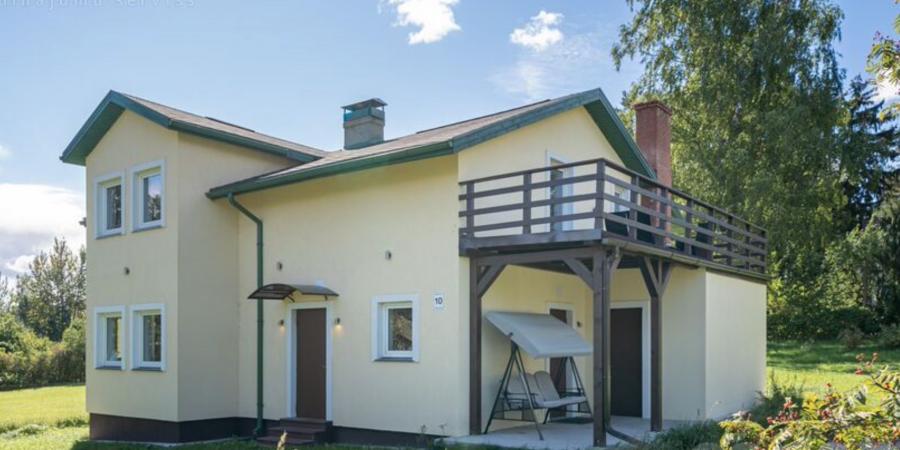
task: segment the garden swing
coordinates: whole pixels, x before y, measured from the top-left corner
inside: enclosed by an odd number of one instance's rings
[[[493,420],[505,420],[533,422],[540,439],[544,440],[535,410],[545,410],[543,423],[550,421],[552,412],[560,412],[563,418],[578,417],[592,418],[592,413],[574,357],[592,354],[592,347],[574,329],[549,314],[541,314],[493,311],[486,314],[486,319],[511,340],[510,355],[484,432],[488,433]],[[559,370],[557,376],[571,371],[575,387],[557,390],[563,380],[554,380],[547,371],[526,372],[520,351],[524,351],[530,356],[538,359],[561,358],[563,370]]]

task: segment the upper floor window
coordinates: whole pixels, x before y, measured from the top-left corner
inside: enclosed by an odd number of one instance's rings
[[[99,307],[95,309],[94,329],[95,333],[95,368],[108,368],[123,369],[124,332],[123,327],[124,307],[115,306],[113,307]]]
[[[132,322],[133,334],[132,339],[134,346],[134,358],[133,365],[134,369],[164,370],[165,350],[165,328],[164,307],[160,305],[137,305],[132,308]]]
[[[373,357],[377,360],[395,360],[416,361],[418,357],[417,302],[415,296],[384,296],[375,298],[373,305]]]
[[[96,201],[96,228],[95,233],[97,237],[119,234],[123,233],[123,176],[119,174],[107,176],[98,178],[95,183]]]
[[[135,206],[134,228],[137,230],[163,226],[164,222],[165,182],[164,166],[162,162],[156,162],[134,168],[133,171]]]

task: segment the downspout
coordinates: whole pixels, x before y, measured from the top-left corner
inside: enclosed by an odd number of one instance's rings
[[[256,426],[254,430],[254,436],[259,437],[265,433],[263,419],[263,350],[264,312],[262,299],[256,299],[257,303],[257,409]],[[233,193],[229,193],[227,197],[230,204],[248,218],[256,224],[256,247],[257,251],[256,262],[257,267],[256,271],[257,285],[257,289],[263,286],[263,221],[249,211],[235,199]]]

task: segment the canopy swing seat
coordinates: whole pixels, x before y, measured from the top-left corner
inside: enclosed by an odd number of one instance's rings
[[[557,417],[565,418],[580,417],[592,418],[592,412],[586,396],[583,383],[574,360],[575,356],[590,355],[593,349],[574,329],[549,314],[541,314],[493,311],[486,314],[486,319],[511,340],[511,352],[484,433],[488,433],[493,420],[504,420],[533,422],[539,437],[543,438],[536,411],[545,410],[543,425]],[[575,384],[574,388],[567,388],[561,392],[557,388],[563,380],[554,380],[547,371],[525,372],[520,349],[536,359],[563,358],[562,367],[572,371]],[[558,377],[564,376],[567,370],[559,370]],[[562,412],[555,416],[552,412]]]

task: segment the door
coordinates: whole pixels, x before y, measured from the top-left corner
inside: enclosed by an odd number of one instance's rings
[[[549,196],[551,200],[560,200],[572,195],[572,184],[557,184],[550,187],[550,191]],[[567,202],[563,203],[552,203],[550,209],[550,215],[552,218],[561,217],[572,214],[572,203]],[[562,180],[572,176],[572,168],[568,167],[554,167],[550,172],[550,182]],[[567,230],[571,228],[571,221],[555,221],[551,223],[551,231],[555,232]],[[563,164],[563,162],[552,158],[550,162],[551,166],[555,166]]]
[[[611,324],[610,361],[611,415],[642,417],[642,376],[642,308],[618,308],[611,310],[610,320]]]
[[[565,358],[551,358],[549,364],[549,370],[551,377],[554,381],[557,391],[563,393],[568,387],[569,370],[565,362]],[[569,310],[563,309],[551,308],[549,311],[550,315],[571,326],[569,319]],[[564,416],[565,412],[556,410],[551,412],[551,417]]]
[[[296,414],[299,417],[321,419],[326,419],[326,311],[323,307],[315,309],[298,309],[296,313],[296,350],[296,387],[297,397]]]

